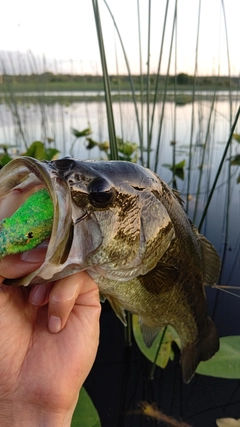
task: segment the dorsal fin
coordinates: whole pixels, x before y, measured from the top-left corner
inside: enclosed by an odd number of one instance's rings
[[[182,199],[180,194],[182,194],[177,190],[172,188],[172,191],[177,200],[182,207],[184,207],[185,203],[184,203],[183,199]]]
[[[221,266],[221,262],[217,252],[213,246],[204,236],[200,235],[199,236],[201,242],[204,271],[204,281],[205,285],[209,285],[210,286],[214,285],[217,281],[219,277]]]
[[[191,225],[191,226],[195,234],[196,234],[201,245],[202,259],[204,279],[204,284],[208,286],[212,286],[213,285],[217,282],[220,272],[221,267],[221,263],[220,258],[217,252],[213,246],[206,238],[206,237],[200,234],[199,233],[196,227],[192,224]]]

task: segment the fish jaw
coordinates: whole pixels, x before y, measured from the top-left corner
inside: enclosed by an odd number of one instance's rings
[[[21,278],[12,280],[10,279],[5,279],[4,283],[9,285],[26,286],[30,284],[46,266],[52,265],[54,267],[60,264],[64,261],[68,254],[71,243],[69,241],[72,223],[71,206],[71,198],[65,181],[53,170],[49,169],[45,163],[29,157],[21,157],[13,160],[4,167],[1,172],[0,195],[3,199],[10,192],[20,192],[30,194],[40,188],[46,188],[51,198],[54,209],[54,214],[52,231],[44,262],[37,270],[30,274]]]

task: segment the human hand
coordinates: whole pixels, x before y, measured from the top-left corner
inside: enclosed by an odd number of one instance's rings
[[[78,398],[79,391],[94,362],[98,345],[100,308],[98,288],[94,281],[90,278],[86,272],[78,273],[56,282],[29,288],[0,286],[0,425],[4,427],[25,426],[63,427],[70,426],[73,412]],[[28,254],[20,255],[11,255],[1,260],[0,265],[0,285],[5,277],[12,278],[29,273],[37,268],[43,260],[45,249],[35,249]]]

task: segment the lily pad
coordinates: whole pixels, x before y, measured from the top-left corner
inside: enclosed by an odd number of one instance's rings
[[[109,150],[110,146],[109,142],[107,141],[99,143],[98,142],[98,146],[101,151],[105,151],[105,152]]]
[[[240,419],[226,418],[216,419],[216,423],[218,427],[240,427]]]
[[[238,153],[237,155],[232,157],[231,160],[230,164],[233,166],[239,166],[240,164],[240,156]]]
[[[92,138],[88,137],[87,139],[86,137],[87,144],[85,145],[86,149],[90,150],[91,149],[98,145],[98,142],[94,141]]]
[[[240,142],[240,134],[235,133],[231,136],[233,136],[233,140],[234,139],[238,142]]]
[[[196,371],[198,374],[205,375],[222,378],[235,379],[240,379],[240,336],[228,336],[220,338],[220,349],[210,360],[200,363]]]
[[[84,137],[88,136],[92,134],[92,131],[90,127],[89,127],[85,129],[81,131],[80,131],[74,128],[72,128],[72,132],[75,137],[77,138]]]
[[[47,148],[43,142],[39,141],[34,141],[28,148],[26,152],[22,154],[25,156],[29,156],[39,160],[52,160],[59,152],[60,151],[54,148]]]
[[[85,389],[82,387],[79,398],[73,417],[71,427],[78,427],[82,426],[87,427],[101,427],[101,425],[98,413],[93,403]]]
[[[138,320],[138,316],[134,314],[132,318],[133,326],[133,331],[136,342],[138,346],[141,351],[150,361],[155,363],[162,368],[164,368],[167,366],[169,359],[173,361],[174,355],[172,348],[172,342],[174,341],[180,348],[180,339],[175,331],[172,327],[168,326],[163,338],[162,344],[159,351],[159,344],[162,338],[163,333],[164,331],[164,327],[158,334],[150,348],[146,347],[143,338]]]
[[[163,167],[167,167],[169,170],[174,171],[175,175],[182,180],[184,179],[184,172],[185,162],[186,164],[185,159],[181,161],[173,166],[172,164],[163,164]]]
[[[3,153],[1,154],[0,155],[0,167],[3,167],[4,166],[12,160],[12,158],[7,154],[9,153]]]

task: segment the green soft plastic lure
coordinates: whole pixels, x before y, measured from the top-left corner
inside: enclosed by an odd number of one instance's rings
[[[28,251],[34,248],[48,238],[51,234],[53,219],[53,205],[49,194],[45,189],[41,189],[29,197],[25,202],[11,217],[3,219],[0,223],[0,259],[7,255]]]

